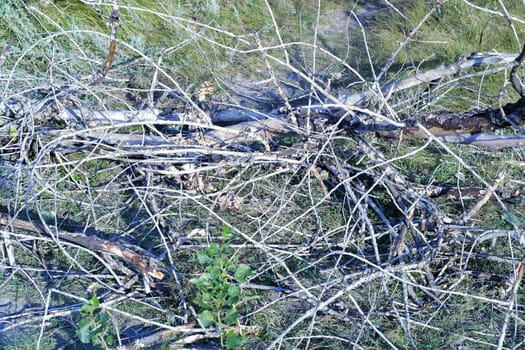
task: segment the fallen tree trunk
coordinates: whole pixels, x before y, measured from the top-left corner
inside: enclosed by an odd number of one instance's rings
[[[511,125],[515,126],[523,123],[525,107],[517,104],[509,104],[503,108],[508,114],[502,113],[500,109],[490,109],[476,112],[454,113],[446,111],[427,113],[404,120],[398,123],[402,127],[397,127],[389,123],[370,120],[363,122],[356,117],[349,120],[342,116],[342,112],[332,113],[313,113],[309,115],[314,131],[322,131],[330,127],[336,127],[350,132],[365,133],[376,132],[385,137],[396,138],[403,132],[404,137],[427,139],[426,133],[420,127],[426,128],[428,132],[446,143],[467,144],[497,149],[523,146],[524,135],[494,135],[485,133]],[[118,128],[134,125],[142,125],[149,122],[159,126],[165,125],[183,127],[190,126],[204,130],[201,139],[207,147],[239,146],[260,143],[269,151],[269,142],[275,135],[290,133],[304,134],[304,120],[298,128],[284,118],[271,114],[267,119],[242,122],[226,127],[189,122],[161,117],[153,109],[135,114],[120,111],[96,112],[101,118],[97,118],[98,122],[111,125],[105,129],[113,129],[117,131],[100,132],[100,126],[78,133],[84,137],[100,140],[112,144],[126,145],[126,147],[163,146],[191,147],[200,143],[190,142],[181,142],[180,137],[147,135],[123,134],[118,132]],[[136,120],[145,117],[141,122]],[[188,139],[196,139],[193,135]],[[65,132],[60,129],[60,135]],[[299,120],[305,116],[299,116]]]
[[[509,125],[517,126],[522,122],[525,109],[523,101],[513,104],[509,104],[501,108],[455,113],[447,111],[429,113],[414,116],[396,125],[374,119],[365,123],[354,113],[348,113],[347,109],[336,104],[335,107],[316,105],[296,108],[287,115],[280,114],[276,111],[266,112],[237,108],[229,108],[216,113],[210,118],[215,125],[230,125],[224,129],[204,125],[204,129],[212,129],[203,134],[208,146],[223,146],[234,143],[262,142],[267,150],[269,140],[277,134],[302,131],[296,127],[313,126],[314,131],[320,131],[334,125],[344,130],[361,133],[372,132],[379,132],[386,136],[397,136],[402,130],[405,136],[419,138],[427,138],[426,133],[414,126],[416,120],[433,135],[440,138],[444,142],[469,144],[488,147],[494,149],[522,146],[522,137],[518,135],[505,136],[477,135],[473,139],[472,134],[486,132]],[[498,65],[504,68],[510,65],[516,66],[516,59],[520,57],[514,54],[480,53],[472,53],[468,55],[461,55],[454,63],[416,74],[405,79],[388,83],[381,87],[381,94],[387,96],[416,86],[434,81],[475,68],[490,65]],[[178,122],[185,123],[186,116],[180,113],[164,113],[158,110],[145,110],[133,114],[115,111],[103,112],[93,112],[89,120],[96,123],[102,121],[113,123],[137,120],[156,122]],[[342,103],[352,110],[379,95],[377,91],[371,90],[339,98]],[[79,117],[79,112],[75,110],[65,109],[62,118]],[[289,122],[289,116],[299,124],[297,126]]]
[[[401,122],[389,122],[384,116],[380,121],[373,112],[361,119],[361,113],[368,111],[357,107],[382,94],[388,96],[392,94],[474,68],[490,65],[498,65],[503,68],[516,63],[516,54],[484,54],[478,53],[460,57],[454,63],[414,75],[405,79],[388,83],[382,86],[379,92],[374,89],[340,98],[339,104],[325,105],[300,106],[284,114],[274,111],[260,111],[231,107],[214,112],[211,116],[212,124],[206,124],[196,121],[191,111],[182,113],[157,109],[147,109],[135,111],[92,111],[69,108],[64,109],[54,118],[62,121],[75,129],[80,125],[87,126],[86,133],[94,132],[97,139],[105,139],[112,143],[116,140],[129,144],[144,145],[145,140],[149,145],[165,145],[174,143],[170,136],[119,136],[117,132],[106,132],[106,136],[101,137],[100,126],[107,125],[115,127],[146,124],[167,125],[183,129],[199,130],[199,138],[206,146],[215,147],[259,143],[268,151],[271,138],[278,134],[292,133],[303,134],[312,131],[323,131],[331,127],[359,133],[378,132],[387,137],[397,137],[402,131],[405,137],[427,138],[426,133],[421,130],[420,125],[433,135],[445,142],[469,144],[494,148],[523,146],[522,135],[496,136],[477,134],[510,125],[517,127],[524,119],[525,109],[524,101],[498,108],[460,113],[454,113],[447,111],[427,113],[413,116]],[[15,121],[29,115],[37,121],[44,116],[49,117],[48,105],[37,106],[32,109],[17,101],[8,100],[0,102],[0,113]],[[12,137],[13,133],[12,122],[10,127],[0,131],[0,137]],[[197,139],[194,134],[188,138]]]

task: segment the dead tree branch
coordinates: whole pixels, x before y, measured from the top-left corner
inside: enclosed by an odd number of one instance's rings
[[[513,67],[511,71],[511,81],[512,85],[515,90],[521,97],[521,98],[525,98],[525,87],[522,81],[518,75],[518,70],[523,67],[523,63],[525,60],[525,44],[522,50],[516,59],[515,59]]]
[[[419,72],[412,76],[405,79],[393,81],[389,83],[382,85],[381,90],[382,94],[385,95],[396,93],[409,89],[421,84],[425,84],[445,77],[454,75],[475,68],[491,65],[503,65],[507,66],[512,64],[518,55],[505,53],[482,53],[477,52],[466,55],[460,55],[456,62],[427,71],[423,72]],[[363,105],[368,101],[378,96],[377,91],[372,90],[368,90],[364,92],[356,94],[352,94],[346,97],[342,98],[342,102],[347,105]]]
[[[95,74],[89,85],[96,85],[104,78],[111,67],[114,59],[116,48],[116,39],[118,31],[120,21],[119,12],[119,5],[118,0],[113,0],[113,6],[112,11],[110,16],[110,20],[111,20],[109,25],[110,29],[110,43],[106,60],[101,70]]]
[[[129,247],[125,247],[122,243],[105,241],[97,237],[63,231],[56,228],[49,234],[47,230],[38,227],[34,223],[19,219],[12,218],[4,214],[0,215],[0,225],[33,233],[40,235],[49,235],[51,238],[65,241],[81,246],[92,251],[111,254],[116,256],[142,271],[145,275],[150,276],[159,280],[163,280],[164,274],[157,266],[161,266],[160,262],[156,261],[153,266],[151,262],[156,259],[144,257],[137,253]]]

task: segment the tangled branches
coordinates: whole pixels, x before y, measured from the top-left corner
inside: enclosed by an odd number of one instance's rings
[[[175,346],[206,343],[227,346],[304,348],[315,347],[417,347],[440,338],[477,347],[503,346],[509,325],[515,324],[514,346],[523,327],[520,285],[523,274],[522,181],[515,175],[523,166],[520,153],[492,173],[478,166],[474,144],[503,152],[523,145],[523,101],[460,111],[427,107],[448,98],[448,90],[477,76],[496,74],[512,66],[511,78],[516,81],[522,55],[489,52],[466,54],[451,63],[424,71],[398,72],[402,77],[383,81],[400,53],[440,8],[434,6],[406,36],[401,49],[394,52],[375,81],[358,80],[364,90],[332,87],[332,76],[311,74],[294,63],[292,52],[282,38],[272,15],[279,46],[266,45],[257,34],[241,35],[163,13],[155,13],[163,24],[166,18],[185,23],[186,42],[151,56],[116,38],[126,14],[137,10],[114,2],[100,7],[110,11],[110,53],[84,77],[72,77],[66,71],[39,86],[24,87],[24,79],[15,69],[2,76],[5,86],[0,105],[1,231],[6,298],[1,300],[0,328],[5,332],[39,330],[38,347],[44,343],[46,329],[60,329],[65,340],[72,323],[87,341],[116,341],[123,349],[169,341]],[[163,62],[169,55],[202,38],[239,55],[257,55],[265,72],[260,82],[217,80],[183,88]],[[324,55],[357,76],[356,70],[323,48],[302,42],[301,47]],[[32,293],[25,304],[10,294],[15,279],[21,279]],[[467,316],[486,317],[490,309],[493,325],[477,322],[469,332],[458,328]],[[119,47],[135,54],[134,60],[115,64]],[[144,83],[128,74],[145,68]],[[102,336],[90,329],[91,324],[105,325]],[[365,28],[354,13],[357,29],[365,35]],[[516,131],[515,135],[497,134],[494,130]],[[226,39],[211,39],[210,31]]]

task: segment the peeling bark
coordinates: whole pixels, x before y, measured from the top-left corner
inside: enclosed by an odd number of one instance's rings
[[[164,279],[164,273],[158,267],[154,266],[150,263],[151,259],[137,253],[119,242],[113,242],[105,241],[97,237],[83,234],[67,232],[56,229],[53,230],[52,234],[48,235],[45,229],[39,228],[33,223],[28,221],[12,218],[6,215],[0,214],[0,226],[4,226],[37,234],[49,236],[53,239],[57,239],[72,243],[95,252],[108,253],[118,257],[142,271],[144,274],[160,280]],[[156,261],[155,265],[160,265],[160,262]]]
[[[427,113],[412,116],[405,121],[389,123],[384,116],[382,120],[372,112],[363,119],[361,115],[368,110],[357,107],[379,96],[377,91],[371,89],[365,92],[351,95],[340,99],[343,104],[298,107],[284,114],[274,111],[260,111],[238,108],[227,108],[210,114],[211,123],[203,123],[196,119],[192,111],[181,113],[156,109],[148,109],[137,111],[87,111],[69,108],[63,109],[56,118],[70,125],[78,124],[90,127],[98,127],[104,125],[117,126],[135,123],[141,125],[148,123],[191,129],[183,135],[190,144],[199,144],[211,147],[246,145],[259,143],[268,151],[271,138],[278,134],[289,133],[302,134],[312,132],[322,132],[329,128],[335,128],[355,133],[379,132],[382,136],[397,137],[402,131],[405,137],[427,138],[426,134],[416,125],[421,124],[433,135],[441,138],[445,142],[472,144],[496,149],[506,147],[515,147],[524,145],[522,135],[494,136],[483,133],[511,125],[516,128],[525,120],[525,101],[521,100],[503,107],[462,113],[453,113],[448,111]],[[386,84],[381,87],[381,94],[388,95],[470,69],[488,65],[513,65],[513,80],[517,79],[515,71],[525,56],[522,52],[519,56],[512,54],[485,54],[477,53],[459,57],[454,63],[424,72],[418,73],[411,77]],[[110,142],[125,143],[129,145],[179,145],[188,143],[174,141],[170,136],[143,136],[121,135],[114,131],[103,134],[86,129],[86,138],[91,132],[95,138]],[[44,115],[45,111],[40,106],[38,112],[15,101],[0,101],[0,112],[11,118],[17,119],[30,115],[37,119],[39,115]],[[11,135],[4,135],[0,133],[0,137],[11,137]],[[293,125],[289,120],[294,120],[298,123]],[[198,130],[193,135],[191,130]]]

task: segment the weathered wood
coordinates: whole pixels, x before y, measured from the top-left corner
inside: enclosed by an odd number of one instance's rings
[[[147,275],[160,280],[164,279],[164,274],[158,267],[150,265],[150,258],[142,256],[119,242],[109,242],[94,236],[89,236],[82,234],[67,232],[54,228],[52,234],[47,234],[46,230],[40,228],[31,222],[19,219],[12,218],[4,214],[0,214],[0,226],[4,226],[37,234],[49,236],[53,239],[63,240],[80,246],[95,252],[108,253],[118,257],[137,268]],[[156,264],[160,264],[157,260]]]
[[[348,113],[353,110],[378,95],[378,91],[371,89],[365,92],[354,94],[340,98],[340,103],[336,107],[316,106],[299,107],[288,114],[295,114],[296,120],[307,118],[308,123],[293,125],[288,122],[288,115],[233,107],[214,112],[210,117],[211,125],[195,121],[192,112],[180,113],[155,109],[148,109],[136,111],[85,111],[78,109],[66,108],[61,111],[57,118],[72,125],[76,123],[89,126],[113,125],[117,127],[133,123],[142,124],[171,125],[180,128],[198,129],[201,136],[197,138],[207,146],[218,147],[261,143],[268,151],[270,139],[277,134],[296,132],[301,133],[301,129],[311,124],[313,131],[321,131],[331,126],[357,133],[381,132],[386,136],[396,136],[402,129],[405,135],[418,138],[426,138],[426,133],[414,126],[416,120],[433,135],[441,138],[445,142],[472,144],[494,148],[523,146],[522,136],[503,136],[475,135],[480,133],[510,124],[514,126],[518,125],[523,118],[523,103],[510,104],[504,107],[502,114],[500,109],[490,109],[474,113],[470,112],[464,113],[436,112],[419,116],[413,116],[408,120],[391,125],[375,118],[367,118],[367,123],[363,123],[354,113]],[[388,95],[471,69],[488,65],[519,66],[517,54],[473,53],[466,57],[461,55],[454,63],[414,75],[405,79],[391,82],[382,86],[380,91],[384,95]],[[127,146],[156,145],[175,145],[173,141],[161,136],[122,136],[115,132],[108,132],[102,139],[98,131],[96,138],[118,143],[124,142]],[[0,101],[0,113],[15,119],[28,115],[35,115],[42,112],[35,112],[19,101]],[[456,136],[463,133],[468,136]],[[5,138],[12,135],[0,135]],[[86,133],[92,132],[87,128]],[[309,112],[303,116],[305,110]]]
[[[517,56],[516,54],[500,53],[473,53],[466,57],[463,55],[457,58],[456,62],[427,71],[423,72],[419,72],[412,76],[401,80],[396,80],[381,86],[381,94],[385,95],[393,94],[416,86],[422,84],[428,83],[445,77],[454,75],[475,68],[490,65],[503,65],[507,66],[513,64]],[[374,91],[374,89],[370,89],[364,92],[350,95],[341,99],[344,104],[351,106],[364,104],[364,102],[379,95],[379,91]]]
[[[487,148],[495,150],[508,147],[525,147],[525,135],[499,135],[477,134],[464,134],[462,135],[450,135],[438,137],[441,141],[448,143],[454,143],[478,146],[487,147]]]
[[[515,60],[514,65],[511,71],[511,82],[514,89],[522,98],[525,98],[525,87],[522,81],[518,75],[518,70],[522,67],[523,63],[525,60],[525,45],[524,45],[521,52]]]

